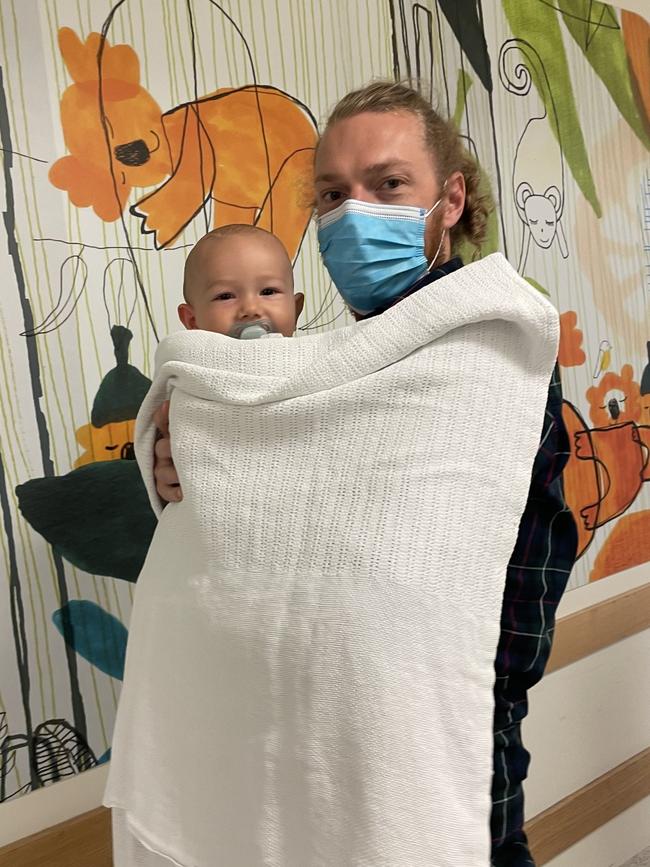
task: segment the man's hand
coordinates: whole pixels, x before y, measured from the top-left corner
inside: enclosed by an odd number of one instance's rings
[[[154,421],[160,433],[160,437],[156,442],[154,450],[154,474],[158,495],[166,502],[177,502],[182,500],[182,493],[179,483],[179,479],[172,460],[169,427],[169,401],[165,401],[154,414]]]

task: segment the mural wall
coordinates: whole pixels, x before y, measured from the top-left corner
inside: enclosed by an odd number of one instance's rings
[[[0,571],[0,800],[8,799],[107,761],[123,666],[133,589],[155,524],[133,457],[133,423],[149,381],[156,342],[176,328],[185,253],[207,229],[232,222],[256,223],[278,234],[293,257],[297,287],[307,295],[301,329],[318,332],[350,321],[318,258],[310,195],[310,169],[319,124],[340,95],[374,77],[409,79],[443,111],[455,118],[501,207],[494,214],[483,254],[500,248],[528,281],[550,296],[562,314],[561,363],[572,452],[566,476],[567,495],[580,529],[580,559],[570,583],[574,587],[650,561],[650,82],[650,24],[636,15],[584,0],[222,0],[8,0],[0,5],[0,133],[3,163],[0,328]]]

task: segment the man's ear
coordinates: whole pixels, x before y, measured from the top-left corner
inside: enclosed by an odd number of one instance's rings
[[[446,183],[445,198],[443,199],[444,207],[442,224],[445,229],[450,229],[457,224],[461,217],[464,209],[466,196],[465,179],[463,175],[460,171],[456,171],[449,176]]]
[[[181,303],[177,310],[179,318],[184,327],[189,330],[193,330],[197,329],[196,318],[193,308],[188,303]]]
[[[297,322],[303,310],[304,306],[305,299],[303,293],[295,293],[294,298],[296,314],[296,322]]]

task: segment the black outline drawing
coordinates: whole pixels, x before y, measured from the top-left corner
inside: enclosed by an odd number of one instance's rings
[[[585,34],[585,49],[589,48],[590,44],[598,30],[602,28],[604,29],[619,30],[620,26],[614,14],[609,5],[603,3],[600,12],[600,19],[596,21],[592,19],[591,15],[594,4],[594,0],[588,0],[588,9],[586,17],[575,13],[564,10],[549,0],[539,0],[537,1],[553,9],[560,14],[586,24],[587,26]],[[603,23],[603,19],[607,14],[610,24]]]
[[[267,188],[263,201],[257,206],[253,226],[257,224],[268,204],[270,231],[274,231],[274,190],[288,162],[299,153],[314,150],[310,147],[297,149],[286,157],[273,176],[271,168],[268,137],[260,97],[262,91],[271,91],[280,98],[286,98],[301,109],[312,124],[317,136],[317,121],[309,108],[295,97],[270,85],[260,85],[250,46],[238,24],[217,0],[207,0],[232,28],[240,39],[246,55],[252,82],[224,93],[203,97],[198,95],[198,79],[195,18],[192,0],[185,0],[189,25],[193,91],[194,99],[179,105],[161,114],[161,124],[172,173],[153,190],[129,207],[129,213],[141,220],[140,235],[156,235],[155,230],[146,229],[146,216],[141,207],[173,179],[182,161],[185,132],[190,122],[195,123],[199,154],[199,170],[201,190],[200,202],[196,210],[179,228],[178,235],[203,211],[205,230],[209,230],[212,220],[213,202],[218,203],[219,199],[211,195],[215,187],[217,159],[215,151],[197,107],[202,103],[228,97],[240,91],[249,90],[254,91],[261,137],[263,143]],[[167,238],[159,242],[155,236],[153,248],[136,247],[132,244],[118,190],[118,175],[124,176],[118,165],[140,165],[147,161],[150,154],[164,145],[154,130],[150,130],[156,140],[154,148],[149,147],[143,139],[112,145],[113,133],[106,109],[103,68],[105,47],[117,12],[128,0],[119,0],[111,8],[102,25],[96,58],[98,74],[98,105],[101,125],[108,155],[108,168],[115,197],[119,211],[119,219],[125,242],[124,246],[133,267],[141,299],[155,339],[159,339],[147,292],[134,255],[134,250],[166,250]],[[185,111],[181,148],[176,165],[173,164],[170,143],[165,132],[164,119],[179,111]],[[61,310],[57,306],[40,326],[58,320]],[[308,225],[306,225],[298,244],[296,259],[303,244]],[[206,142],[210,152],[204,152]],[[250,210],[250,206],[241,206],[246,210]]]
[[[502,198],[502,177],[493,103],[493,87],[490,69],[490,59],[484,33],[482,5],[480,0],[431,0],[436,19],[437,51],[434,45],[433,20],[431,11],[415,0],[388,0],[392,30],[391,41],[393,57],[393,73],[396,80],[408,79],[410,85],[423,92],[422,69],[429,68],[430,74],[431,92],[422,94],[433,104],[435,95],[432,91],[434,63],[438,63],[443,83],[445,104],[448,118],[452,115],[450,93],[442,30],[441,12],[455,36],[460,50],[460,64],[463,71],[466,57],[484,87],[488,98],[492,148],[492,162],[496,183],[495,197],[501,229],[501,243],[506,257],[508,249],[503,211],[500,205]],[[488,167],[481,159],[471,130],[473,125],[467,99],[464,101],[464,124],[467,131],[460,134],[468,149],[483,166]],[[426,29],[426,38],[422,33],[420,17],[424,12],[431,16],[430,25]],[[410,2],[410,22],[405,2]]]
[[[11,154],[17,156],[37,162],[47,164],[49,160],[45,160],[16,151],[11,151],[8,149],[0,146],[0,152],[6,152]]]
[[[66,257],[61,264],[59,271],[59,293],[55,306],[40,324],[34,325],[31,330],[21,332],[19,336],[28,337],[40,336],[53,332],[62,326],[72,315],[80,300],[87,283],[88,275],[88,268],[81,256],[84,249],[83,245],[78,254],[72,254]],[[72,279],[70,289],[65,299],[63,299],[64,271],[67,263],[75,260],[75,269]],[[83,277],[81,286],[75,294],[76,281],[81,266]],[[69,303],[74,294],[71,306],[66,312]]]
[[[186,111],[183,127],[182,143],[176,164],[168,178],[128,208],[130,213],[143,221],[140,231],[140,235],[155,235],[156,231],[145,228],[146,214],[139,209],[143,204],[173,181],[183,158],[185,135],[190,114],[196,116],[197,128],[203,133],[210,147],[211,171],[209,184],[203,186],[203,164],[201,164],[201,183],[204,198],[193,213],[180,227],[176,236],[184,231],[187,227],[205,207],[208,199],[212,199],[212,190],[215,184],[217,159],[214,149],[196,106],[229,98],[240,92],[252,90],[256,92],[256,103],[260,105],[259,92],[269,91],[270,95],[288,100],[302,109],[317,130],[317,122],[309,108],[295,97],[271,85],[253,84],[231,89],[224,93],[219,93],[200,98],[196,103],[184,102],[162,114],[161,121],[177,112]],[[287,155],[277,170],[275,176],[271,176],[269,166],[267,194],[257,208],[258,212],[252,225],[257,225],[268,199],[270,202],[271,228],[273,224],[273,190],[286,164],[297,154],[315,150],[311,147],[297,149]],[[158,242],[154,240],[154,248],[160,250],[165,249],[167,241]],[[264,129],[262,135],[266,152],[268,152],[268,141]],[[235,203],[224,203],[250,211],[251,206],[241,206]],[[308,221],[297,249],[300,249],[308,228]],[[171,145],[167,142],[168,150]],[[163,133],[165,129],[163,121]]]
[[[0,462],[0,505],[10,553],[13,546],[14,554],[10,556],[11,616],[21,694],[26,724],[25,734],[31,746],[34,735],[32,725],[30,703],[30,673],[19,574],[16,560],[12,518],[3,468]],[[0,65],[0,139],[6,155],[3,163],[6,203],[3,215],[9,255],[11,259],[23,318],[24,332],[28,333],[34,330],[33,313],[27,292],[16,232],[12,166],[13,151],[9,116],[4,85],[4,71]],[[55,472],[51,454],[49,433],[41,405],[41,398],[43,393],[37,345],[33,338],[26,338],[26,346],[32,402],[44,476],[54,476]],[[74,635],[68,614],[62,617],[62,624],[74,727],[80,737],[86,740],[87,732],[85,709],[79,683],[77,660],[72,644]],[[56,585],[61,607],[67,606],[69,595],[63,560],[58,552],[52,548],[51,554],[54,568]],[[30,770],[32,787],[39,787],[33,752],[30,745]]]
[[[122,296],[125,291],[124,270],[124,264],[132,266],[131,260],[124,257],[116,257],[109,261],[104,270],[102,282],[102,296],[104,305],[107,315],[109,333],[114,325],[125,325],[128,329],[131,322],[137,305],[138,295],[136,282],[133,302],[128,313],[126,324],[119,322],[120,305]],[[107,280],[110,269],[119,261],[120,265],[119,288],[116,303],[116,321],[112,322],[107,295]]]
[[[544,107],[542,115],[534,115],[528,119],[521,134],[515,150],[512,171],[512,189],[517,213],[524,226],[517,269],[520,273],[524,272],[529,252],[531,237],[541,249],[549,249],[556,239],[563,259],[568,257],[568,248],[561,219],[563,214],[565,198],[565,169],[560,128],[551,86],[542,60],[534,46],[524,39],[512,38],[503,42],[499,52],[499,78],[505,89],[512,94],[522,97],[530,92],[533,79],[525,60],[534,68],[538,80],[545,90],[542,96]],[[557,134],[556,153],[559,172],[558,183],[549,184],[542,193],[535,191],[530,178],[524,180],[519,177],[539,162],[536,157],[540,145],[534,142],[535,130],[549,121],[547,105],[550,105]],[[508,73],[506,57],[515,50],[520,58],[514,67],[512,77]],[[546,154],[545,163],[551,163]]]

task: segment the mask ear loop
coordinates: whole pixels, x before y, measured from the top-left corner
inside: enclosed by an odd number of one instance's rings
[[[446,229],[443,229],[439,245],[434,256],[429,264],[427,268],[426,273],[430,272],[441,250],[444,240]],[[425,218],[429,216],[438,206],[442,200],[442,195],[426,214],[425,213]],[[442,190],[443,194],[446,189],[447,185],[447,178],[444,182]]]
[[[446,229],[443,229],[439,245],[435,254],[427,268],[426,273],[429,273],[437,259],[442,247],[446,231]]]

